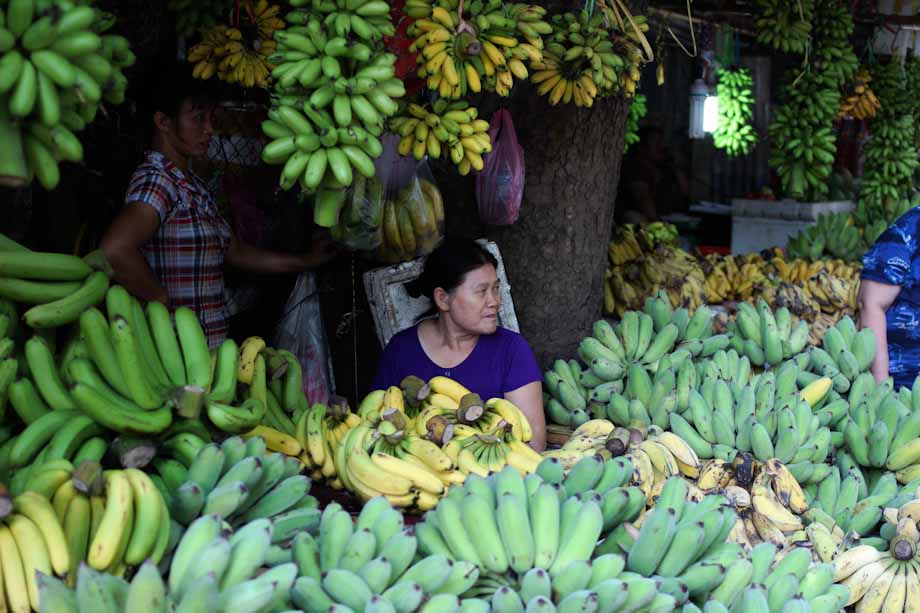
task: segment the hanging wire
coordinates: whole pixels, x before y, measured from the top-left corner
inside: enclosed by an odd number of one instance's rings
[[[688,50],[669,26],[667,26],[667,31],[682,51],[691,58],[696,58],[698,54],[696,39],[695,35],[691,5],[692,0],[686,0],[687,16],[693,50],[692,53]]]

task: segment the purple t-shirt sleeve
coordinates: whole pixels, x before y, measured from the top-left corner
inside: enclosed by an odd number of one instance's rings
[[[502,392],[507,393],[533,382],[542,380],[542,375],[532,350],[523,336],[510,332],[509,336],[507,369],[505,375]]]

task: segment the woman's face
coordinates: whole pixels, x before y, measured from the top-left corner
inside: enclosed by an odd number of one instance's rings
[[[186,157],[193,158],[201,158],[207,154],[213,130],[212,126],[213,108],[209,105],[196,104],[189,100],[184,100],[175,119],[167,118],[165,125],[161,124],[161,133],[178,153]]]
[[[491,334],[496,331],[498,324],[498,313],[501,302],[498,277],[494,266],[486,264],[466,274],[463,283],[445,296],[445,306],[449,316],[457,326],[470,333],[481,334]]]

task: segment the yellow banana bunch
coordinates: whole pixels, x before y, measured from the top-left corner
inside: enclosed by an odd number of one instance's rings
[[[452,162],[457,165],[461,175],[467,175],[471,170],[480,171],[484,166],[483,156],[493,150],[488,132],[489,122],[478,118],[478,109],[463,100],[450,102],[441,97],[431,108],[412,103],[408,104],[403,113],[390,120],[390,128],[401,136],[398,149],[401,156],[411,154],[420,161],[427,155],[436,159],[449,156]]]
[[[285,22],[276,16],[280,10],[280,5],[269,5],[267,0],[260,0],[246,18],[250,22],[251,28],[233,28],[221,23],[203,32],[203,40],[191,48],[188,55],[188,61],[195,64],[193,74],[196,78],[207,79],[216,75],[219,79],[232,84],[239,84],[245,87],[268,87],[271,81],[271,72],[273,65],[268,58],[276,51],[276,44],[273,37],[274,32],[285,28]],[[248,35],[243,35],[244,29]]]
[[[427,87],[445,98],[459,98],[470,92],[493,91],[502,96],[509,96],[515,78],[526,79],[528,75],[526,64],[542,60],[542,35],[552,32],[551,26],[543,20],[546,10],[541,6],[518,3],[473,3],[465,6],[463,16],[459,12],[459,3],[448,0],[443,0],[434,4],[418,2],[406,7],[407,14],[416,18],[408,32],[415,38],[409,50],[418,52],[419,77],[426,80]]]
[[[867,120],[873,118],[881,107],[881,103],[869,84],[871,80],[871,75],[867,69],[862,68],[855,76],[851,94],[841,100],[838,118],[850,117],[860,120]]]
[[[634,94],[638,82],[642,56],[641,51],[625,37],[620,35],[617,25],[607,20],[604,13],[599,11],[592,16],[583,10],[580,14],[568,13],[554,16],[552,20],[554,31],[544,49],[542,62],[533,63],[535,71],[531,76],[531,81],[538,86],[538,94],[548,96],[551,105],[574,102],[577,106],[590,107],[598,96],[609,95],[622,90],[628,97]]]

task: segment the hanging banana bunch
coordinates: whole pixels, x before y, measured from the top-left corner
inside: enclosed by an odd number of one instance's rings
[[[409,27],[409,34],[415,38],[409,50],[419,52],[419,77],[426,80],[427,87],[445,98],[459,98],[470,92],[490,91],[505,97],[509,95],[515,79],[527,79],[529,72],[526,64],[541,61],[543,44],[542,36],[552,31],[552,26],[543,20],[546,10],[540,6],[517,3],[504,4],[500,0],[476,1],[463,6],[463,15],[458,0],[439,0],[434,4],[424,0],[410,0],[404,9],[409,16],[418,19]]]
[[[231,27],[225,24],[218,24],[204,31],[202,41],[191,48],[188,55],[188,61],[195,64],[192,75],[197,78],[208,79],[216,75],[222,81],[247,87],[268,87],[272,65],[270,58],[276,47],[273,37],[274,32],[285,27],[284,21],[277,17],[281,7],[276,4],[269,5],[268,0],[260,0],[249,10],[241,11],[240,18],[246,23],[239,27]]]
[[[616,49],[603,13],[597,11],[592,17],[586,10],[578,14],[570,13],[556,15],[552,18],[553,30],[545,49],[543,61],[534,66],[536,70],[530,80],[538,86],[538,93],[549,97],[550,104],[554,106],[561,102],[567,104],[573,101],[579,107],[591,107],[598,95],[607,95],[620,90],[622,76],[630,72],[631,57]],[[634,83],[632,90],[624,89],[631,96],[634,92]]]
[[[633,145],[639,141],[639,122],[647,115],[647,100],[645,96],[637,93],[630,102],[629,110],[626,123],[624,143],[626,152]]]
[[[836,0],[816,0],[813,27],[813,53],[812,62],[840,87],[854,76],[859,67],[859,62],[850,40],[854,30],[854,23],[847,3]]]
[[[404,156],[412,154],[418,161],[427,156],[437,159],[449,155],[452,162],[457,165],[461,175],[468,175],[471,169],[479,172],[484,166],[482,156],[492,150],[489,134],[489,122],[478,118],[478,110],[462,100],[452,102],[440,97],[434,104],[430,112],[426,107],[413,103],[406,107],[406,114],[393,118],[390,123],[390,128],[401,136],[398,148],[399,154]]]
[[[745,68],[723,69],[718,71],[719,81],[717,86],[718,106],[718,123],[713,134],[714,144],[717,148],[724,149],[729,156],[734,157],[749,153],[757,141],[757,135],[751,123],[754,99],[752,89],[753,82],[749,70]]]
[[[766,45],[787,53],[804,54],[808,46],[811,35],[814,16],[815,4],[814,0],[757,0],[756,4],[760,12],[755,24],[757,32],[757,41],[761,44]]]
[[[861,68],[855,75],[851,94],[841,101],[838,118],[850,117],[859,120],[867,120],[875,117],[880,107],[880,101],[869,84],[872,78],[867,68]]]

